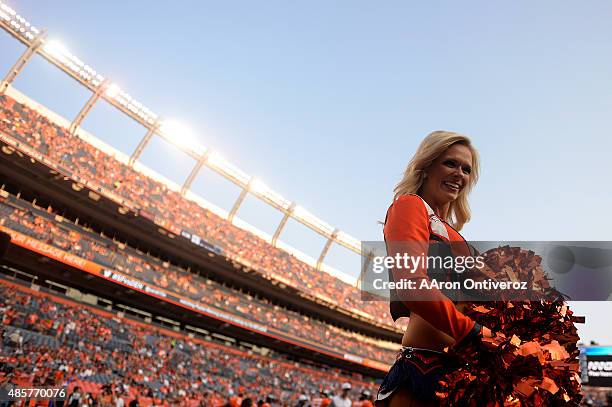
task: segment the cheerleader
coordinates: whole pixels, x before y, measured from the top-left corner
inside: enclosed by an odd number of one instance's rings
[[[402,179],[396,187],[394,200],[387,212],[384,228],[384,236],[389,256],[409,254],[415,256],[428,254],[434,243],[448,244],[452,249],[452,255],[471,255],[470,247],[459,232],[470,219],[468,196],[478,178],[478,155],[469,138],[463,135],[444,131],[437,131],[428,135],[422,142],[408,166]],[[412,290],[391,290],[390,312],[394,321],[402,317],[411,317],[402,340],[402,350],[381,385],[375,401],[377,406],[434,406],[438,404],[435,391],[439,378],[457,367],[453,359],[449,358],[443,348],[455,346],[463,341],[478,340],[483,337],[492,337],[491,331],[475,322],[461,312],[462,304],[456,304],[437,289],[430,289],[423,292]],[[415,270],[395,269],[390,270],[390,280],[411,279],[420,287],[423,280],[429,280],[428,271],[425,266]]]

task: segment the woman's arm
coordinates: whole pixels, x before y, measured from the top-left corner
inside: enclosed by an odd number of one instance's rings
[[[429,281],[426,267],[418,267],[414,270],[392,268],[392,273],[396,282],[405,279],[414,281],[416,289],[396,290],[399,297],[410,310],[420,316],[436,328],[454,338],[457,344],[473,331],[480,331],[480,326],[456,309],[452,301],[436,288],[418,290],[423,280]],[[384,230],[388,256],[405,255],[418,257],[427,256],[429,246],[429,220],[426,208],[420,198],[416,196],[405,195],[398,198],[389,209]]]

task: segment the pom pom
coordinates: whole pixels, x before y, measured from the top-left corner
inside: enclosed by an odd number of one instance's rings
[[[575,317],[565,302],[562,294],[551,288],[540,264],[542,259],[531,251],[506,246],[490,250],[483,254],[487,268],[481,273],[484,278],[494,278],[499,281],[517,280],[529,281],[530,287],[538,287],[546,292],[545,299],[537,301],[512,301],[501,294],[500,301],[467,304],[463,312],[480,324],[487,327],[496,333],[494,338],[485,338],[462,342],[447,352],[460,360],[460,367],[442,377],[436,394],[441,405],[460,406],[539,406],[578,405],[582,398],[580,381],[577,343],[579,339],[574,323],[580,321],[580,317]]]

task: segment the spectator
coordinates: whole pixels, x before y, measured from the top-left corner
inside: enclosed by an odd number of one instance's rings
[[[328,407],[331,403],[331,399],[330,397],[331,391],[327,389],[324,389],[320,391],[320,397],[314,399],[312,403],[313,407]]]
[[[352,387],[350,383],[346,382],[341,385],[341,394],[333,397],[330,405],[332,407],[351,407],[351,401],[348,396],[349,392]]]
[[[68,407],[79,407],[81,403],[81,401],[82,395],[81,395],[79,386],[75,386],[70,395],[68,399]]]
[[[21,330],[17,329],[12,333],[8,335],[9,343],[11,345],[18,348],[20,350],[22,350],[23,346],[23,338],[21,335]]]
[[[373,407],[371,392],[367,389],[362,390],[362,391],[359,399],[360,403],[359,407]]]
[[[308,397],[304,394],[301,394],[298,399],[298,403],[297,401],[296,407],[306,407],[310,405],[308,401],[309,401]]]

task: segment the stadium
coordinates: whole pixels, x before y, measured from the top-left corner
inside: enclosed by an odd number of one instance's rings
[[[0,2],[0,23],[5,33],[26,47],[0,84],[0,230],[4,234],[0,279],[0,384],[28,387],[65,387],[68,395],[78,394],[78,405],[204,406],[295,405],[327,406],[332,396],[348,391],[353,406],[369,406],[400,347],[405,324],[392,322],[386,301],[364,301],[355,280],[325,262],[331,248],[338,245],[361,257],[361,241],[324,221],[211,150],[188,137],[180,124],[165,120],[94,69],[4,3]],[[34,56],[40,56],[91,94],[75,118],[66,118],[12,86]],[[141,140],[129,156],[80,127],[95,105],[103,100],[142,128]],[[154,138],[164,139],[196,163],[180,186],[144,165],[139,159]],[[582,351],[583,379],[585,392],[603,403],[612,384],[608,373],[612,347],[583,347]],[[205,167],[241,189],[239,196],[228,210],[217,207],[190,190],[193,182]],[[273,235],[266,233],[239,218],[239,211],[247,196],[255,197],[282,215]],[[327,241],[316,259],[283,242],[283,233],[289,220],[296,221]]]
[[[55,43],[5,4],[0,5],[1,28],[28,47],[1,84],[1,230],[11,237],[0,276],[4,376],[19,386],[44,386],[69,382],[69,394],[76,387],[103,405],[122,397],[126,405],[136,399],[140,405],[238,405],[248,396],[253,402],[271,400],[293,405],[306,397],[315,406],[349,382],[353,399],[376,392],[377,383],[395,357],[402,330],[385,317],[385,304],[371,301],[364,309],[358,289],[332,274],[323,261],[331,245],[340,244],[359,254],[361,243],[289,201],[203,146],[181,140],[175,125],[166,122],[67,51],[61,44]],[[11,84],[36,52],[93,93],[75,120],[69,121],[19,92]],[[97,101],[103,99],[143,126],[147,133],[129,158],[85,131],[79,125]],[[138,159],[152,137],[163,137],[198,162],[182,186],[173,185],[139,163]],[[188,190],[201,167],[206,165],[243,189],[230,212],[219,210]],[[291,217],[329,240],[317,261],[297,255],[281,241],[283,228]],[[246,194],[252,194],[284,214],[274,236],[267,236],[235,216]]]

